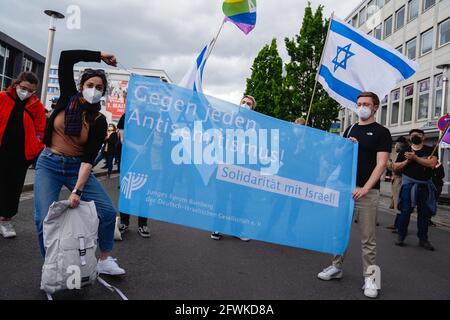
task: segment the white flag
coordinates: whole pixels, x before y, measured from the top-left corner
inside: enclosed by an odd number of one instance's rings
[[[356,101],[359,94],[365,91],[374,92],[382,100],[398,83],[411,77],[417,70],[418,64],[404,56],[386,43],[364,33],[352,27],[339,19],[333,18],[330,22],[330,29],[318,74],[318,80],[330,96],[342,106],[356,111]]]
[[[209,44],[205,46],[197,58],[194,64],[191,68],[185,75],[181,81],[178,86],[190,89],[196,92],[202,92],[202,85],[203,71],[207,60],[210,54],[211,45],[214,41],[214,38]]]

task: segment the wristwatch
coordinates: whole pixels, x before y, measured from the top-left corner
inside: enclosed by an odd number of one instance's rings
[[[72,192],[72,193],[77,195],[81,197],[82,193],[82,191],[78,189],[74,189]]]

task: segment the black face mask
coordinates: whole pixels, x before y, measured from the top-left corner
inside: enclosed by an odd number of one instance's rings
[[[411,138],[411,142],[416,145],[420,145],[423,141],[424,140],[420,137],[418,136],[414,136]]]

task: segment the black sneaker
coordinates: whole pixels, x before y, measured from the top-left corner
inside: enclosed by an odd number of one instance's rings
[[[420,240],[419,242],[419,246],[425,249],[430,251],[434,251],[435,249],[428,240]]]
[[[150,236],[150,234],[148,226],[139,226],[138,229],[138,233],[141,237],[145,238],[149,238]]]
[[[222,236],[221,234],[217,232],[213,232],[212,234],[211,232],[211,239],[216,240],[221,240]]]
[[[127,224],[120,223],[119,226],[119,230],[122,234],[123,233],[127,231],[128,231],[129,227]]]
[[[398,238],[396,242],[395,241],[395,245],[402,247],[406,246],[405,245],[404,240],[404,238],[400,236],[398,236]]]

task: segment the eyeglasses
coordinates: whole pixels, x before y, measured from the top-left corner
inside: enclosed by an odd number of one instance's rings
[[[37,91],[35,90],[33,90],[28,88],[21,85],[18,85],[18,87],[22,90],[26,91],[31,94],[33,94]]]

